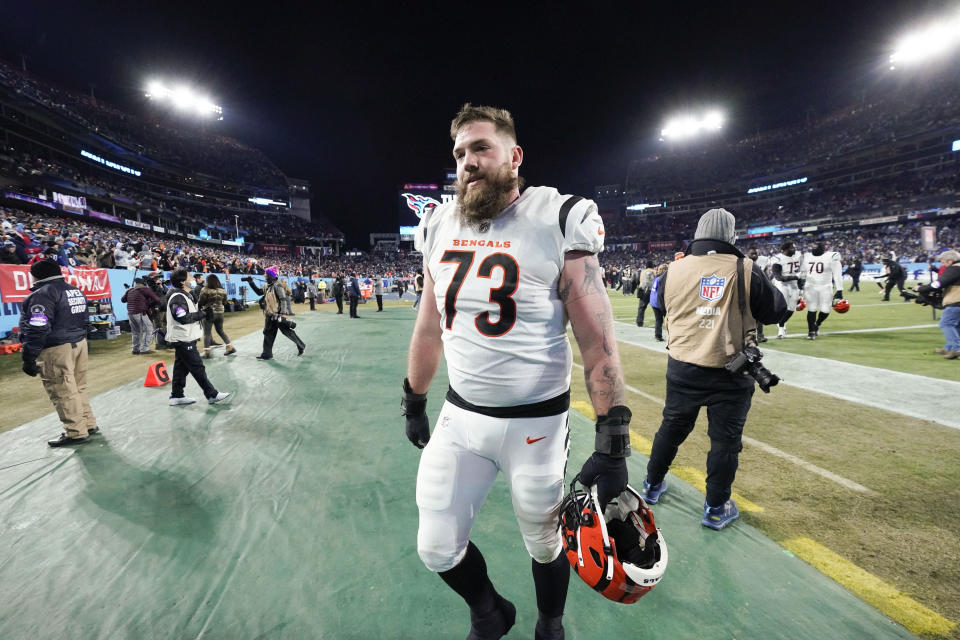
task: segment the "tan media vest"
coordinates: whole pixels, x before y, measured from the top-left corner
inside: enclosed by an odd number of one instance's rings
[[[743,257],[745,308],[742,314],[739,309],[737,288],[737,255],[712,253],[704,256],[689,255],[669,265],[664,290],[669,355],[676,360],[705,367],[722,368],[746,345],[756,345],[756,322],[750,311],[750,290],[753,261]]]

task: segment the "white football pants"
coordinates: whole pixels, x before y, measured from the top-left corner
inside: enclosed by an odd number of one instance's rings
[[[418,552],[427,569],[441,573],[456,566],[464,556],[475,517],[488,494],[499,471],[503,471],[511,491],[513,507],[528,553],[541,564],[554,561],[562,547],[558,526],[559,509],[564,493],[564,475],[569,446],[568,413],[539,418],[495,418],[471,412],[445,402],[430,440],[422,454],[417,477],[416,500],[419,510]]]
[[[772,284],[781,292],[786,302],[787,311],[792,312],[796,311],[796,307],[799,300],[799,287],[795,281],[790,281],[785,283],[775,279]]]
[[[835,290],[831,284],[825,285],[806,285],[804,296],[807,306],[807,311],[818,311],[824,313],[830,313],[832,310],[832,303]]]

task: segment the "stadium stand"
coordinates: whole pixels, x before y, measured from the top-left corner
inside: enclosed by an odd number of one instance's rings
[[[0,198],[11,207],[9,217],[30,223],[40,220],[49,227],[70,227],[71,233],[47,234],[87,239],[102,237],[132,245],[168,246],[205,256],[208,263],[236,259],[237,230],[244,241],[242,262],[280,259],[293,269],[310,270],[303,256],[338,252],[345,235],[328,221],[312,222],[293,215],[287,205],[292,193],[286,177],[264,154],[237,141],[196,126],[172,127],[148,116],[133,117],[109,105],[24,74],[0,61]],[[54,208],[63,222],[50,222]],[[275,204],[255,204],[251,198]]]
[[[605,215],[608,251],[601,257],[606,266],[634,266],[645,260],[667,261],[692,238],[698,216],[709,208],[720,205],[736,213],[741,246],[756,244],[761,253],[772,253],[787,238],[803,246],[822,239],[849,259],[857,255],[866,263],[892,256],[909,262],[927,262],[942,249],[956,245],[960,230],[960,154],[952,149],[960,134],[960,88],[949,74],[918,86],[877,87],[859,103],[818,118],[733,141],[718,139],[694,145],[669,147],[633,161],[628,168],[624,199],[618,212]],[[938,229],[938,245],[932,253],[921,249],[919,226],[934,223]],[[647,204],[641,211],[623,211],[628,205]]]

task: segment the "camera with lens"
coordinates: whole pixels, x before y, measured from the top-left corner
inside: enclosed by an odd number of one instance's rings
[[[935,288],[929,285],[922,285],[915,289],[907,289],[901,292],[901,296],[908,301],[912,300],[916,303],[925,306],[931,306],[935,309],[943,309],[942,300],[943,302],[943,292],[942,288]]]
[[[734,374],[745,373],[754,379],[764,393],[769,393],[772,386],[776,386],[781,379],[764,367],[761,363],[763,354],[756,346],[747,346],[725,365],[726,370]]]
[[[291,329],[295,329],[297,325],[296,322],[289,320],[285,317],[281,316],[276,316],[276,320],[279,325]]]

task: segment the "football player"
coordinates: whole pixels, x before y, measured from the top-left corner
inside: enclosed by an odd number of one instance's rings
[[[843,274],[841,258],[838,252],[826,252],[824,242],[818,242],[810,252],[804,253],[800,272],[805,275],[804,299],[806,303],[808,331],[808,340],[814,340],[818,336],[819,328],[829,314],[834,300],[842,298],[843,290]]]
[[[772,257],[771,266],[771,274],[774,285],[784,297],[788,309],[778,323],[778,340],[786,337],[786,324],[796,308],[800,294],[799,282],[801,273],[801,261],[792,242],[784,242],[781,247],[781,252]]]
[[[569,444],[568,415],[572,354],[566,331],[568,318],[582,354],[587,389],[597,416],[595,451],[579,472],[584,485],[595,485],[604,505],[626,488],[630,411],[624,405],[624,386],[610,307],[597,257],[603,243],[604,225],[593,202],[546,187],[531,187],[520,193],[519,168],[524,157],[508,110],[466,104],[450,125],[457,171],[457,201],[440,205],[422,218],[414,244],[424,255],[424,287],[421,307],[411,340],[402,406],[408,439],[423,450],[419,467],[416,493],[419,512],[418,552],[424,564],[465,600],[470,610],[472,640],[502,638],[514,624],[516,608],[493,588],[482,553],[469,539],[474,520],[499,471],[505,475],[526,549],[531,558],[539,615],[534,636],[541,640],[560,639],[570,567],[563,553],[557,517],[565,489],[564,476]],[[427,390],[444,356],[450,385],[432,437],[425,411]]]

